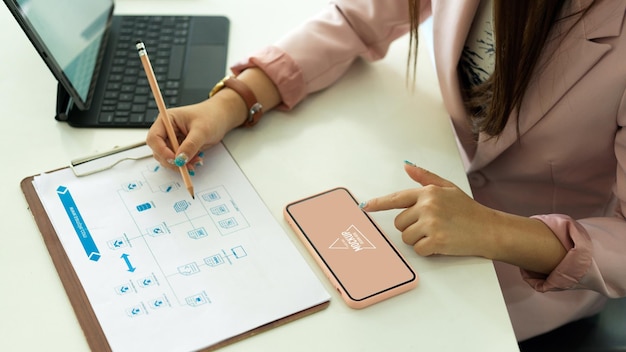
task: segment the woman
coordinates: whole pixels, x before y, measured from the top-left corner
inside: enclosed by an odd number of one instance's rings
[[[451,183],[410,163],[405,171],[422,186],[385,196],[363,203],[364,211],[404,209],[394,220],[405,242],[420,255],[471,255],[493,259],[517,338],[523,340],[599,311],[608,297],[626,297],[626,275],[622,274],[626,258],[626,222],[622,204],[626,199],[626,132],[621,130],[626,121],[626,43],[625,24],[626,0],[512,1],[408,1],[396,0],[334,0],[325,11],[275,44],[231,68],[238,77],[216,87],[212,98],[199,104],[170,110],[181,142],[179,150],[171,151],[161,122],[154,123],[146,140],[163,166],[202,163],[197,152],[220,141],[228,131],[243,124],[249,126],[257,122],[263,112],[276,107],[290,109],[310,93],[329,86],[342,75],[358,56],[372,61],[383,57],[392,41],[410,31],[414,46],[418,24],[432,15],[436,68],[446,109],[450,114],[466,165],[474,200]],[[408,69],[413,67],[411,52]]]

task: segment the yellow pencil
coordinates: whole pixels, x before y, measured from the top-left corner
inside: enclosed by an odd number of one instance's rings
[[[167,109],[160,90],[146,50],[143,42],[137,41],[136,47],[153,94],[160,113],[165,120],[165,128],[172,147],[175,151],[179,148],[179,144],[175,134],[171,120],[167,113]],[[193,199],[195,199],[192,181],[191,180],[187,166],[185,165],[179,168],[185,185]]]

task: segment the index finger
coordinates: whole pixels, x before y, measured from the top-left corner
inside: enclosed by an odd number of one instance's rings
[[[162,119],[157,119],[150,128],[148,134],[146,138],[146,142],[148,146],[152,149],[153,153],[163,160],[174,160],[175,154],[167,143],[168,138],[164,125],[163,127]]]
[[[360,204],[360,207],[365,211],[378,211],[396,209],[404,209],[412,206],[416,204],[418,198],[417,195],[416,190],[406,190],[402,191],[396,192],[380,197],[371,199],[368,201]]]

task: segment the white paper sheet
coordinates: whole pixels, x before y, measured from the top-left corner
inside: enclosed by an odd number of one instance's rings
[[[195,200],[190,197],[178,172],[163,168],[152,158],[123,162],[106,171],[83,177],[76,177],[69,168],[35,177],[34,185],[89,299],[113,351],[185,351],[203,348],[329,300],[329,295],[264,204],[224,147],[219,145],[206,152],[204,166],[198,169],[194,178]],[[96,166],[106,165],[107,160],[100,160]],[[119,153],[108,158],[121,158]]]

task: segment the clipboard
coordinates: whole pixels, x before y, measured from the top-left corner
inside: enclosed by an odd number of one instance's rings
[[[45,244],[60,278],[75,314],[83,331],[84,335],[91,350],[96,351],[113,351],[78,275],[58,235],[34,185],[33,180],[39,175],[33,175],[24,178],[20,183],[20,187],[29,206],[30,211],[43,238]],[[318,304],[271,321],[245,332],[227,338],[217,343],[204,347],[200,351],[213,351],[255,335],[301,318],[324,309],[330,304],[330,297]],[[98,166],[88,171],[77,169],[81,165],[108,157],[115,157],[118,153],[144,147],[146,143],[138,143],[129,146],[118,148],[102,153],[84,158],[72,160],[69,166],[49,171],[50,173],[69,168],[73,171],[76,176],[81,177],[104,171],[124,161],[140,160],[153,154],[133,155],[116,159],[113,163],[108,162],[107,166]]]

